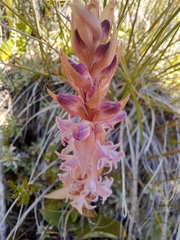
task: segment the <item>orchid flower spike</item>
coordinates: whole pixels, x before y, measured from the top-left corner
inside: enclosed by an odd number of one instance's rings
[[[61,153],[56,152],[57,156],[62,160],[60,167],[61,172],[58,175],[63,184],[62,188],[46,195],[45,198],[53,198],[70,200],[71,205],[77,209],[83,215],[83,209],[91,210],[97,206],[91,204],[91,202],[97,202],[99,198],[104,202],[112,193],[111,187],[113,183],[113,178],[107,176],[111,170],[116,168],[124,153],[116,151],[121,143],[115,145],[106,139],[106,129],[114,129],[114,125],[125,118],[126,113],[122,110],[128,101],[129,96],[119,102],[108,101],[104,99],[108,91],[113,76],[119,63],[121,54],[121,47],[117,43],[117,30],[113,21],[113,14],[114,4],[112,0],[100,14],[98,1],[92,0],[86,5],[76,1],[70,4],[72,11],[71,25],[72,43],[73,50],[79,59],[79,63],[73,61],[67,57],[65,53],[61,50],[60,55],[62,66],[67,78],[68,82],[77,93],[77,95],[73,95],[61,93],[56,95],[48,89],[47,90],[50,95],[69,115],[68,119],[62,119],[56,116],[56,121],[58,129],[61,134],[61,143],[64,147]]]

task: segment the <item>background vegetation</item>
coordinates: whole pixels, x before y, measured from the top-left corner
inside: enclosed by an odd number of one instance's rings
[[[113,193],[104,205],[98,204],[95,218],[80,216],[67,202],[43,199],[43,195],[53,189],[62,187],[57,177],[59,170],[60,161],[53,152],[61,148],[59,138],[53,138],[57,130],[55,124],[55,116],[66,118],[66,113],[46,94],[45,85],[56,92],[71,92],[72,90],[66,82],[59,59],[59,51],[62,47],[69,55],[73,57],[70,40],[70,9],[68,5],[69,1],[51,0],[2,0],[0,4],[0,80],[1,92],[6,93],[1,103],[1,130],[3,137],[0,146],[1,167],[4,166],[5,179],[7,180],[6,203],[6,214],[0,225],[6,224],[7,230],[6,240],[11,239],[106,239],[117,239],[176,240],[180,239],[180,109],[179,99],[180,69],[180,8],[178,0],[122,0],[116,2],[115,20],[118,28],[119,38],[123,45],[123,55],[107,97],[111,99],[120,100],[128,93],[132,95],[126,107],[128,115],[124,122],[116,126],[115,130],[108,137],[115,142],[122,140],[122,148],[125,152],[125,157],[121,162],[118,169],[111,174],[114,178]],[[100,0],[101,5],[105,6],[109,1]]]

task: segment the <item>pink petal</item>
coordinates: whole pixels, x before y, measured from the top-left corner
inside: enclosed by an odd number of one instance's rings
[[[105,97],[107,93],[108,92],[111,81],[112,78],[116,70],[118,62],[117,63],[117,59],[116,55],[115,55],[110,65],[102,70],[101,72],[101,76],[99,82],[100,83],[98,83],[101,88],[102,92],[102,93]]]
[[[99,19],[99,6],[98,1],[91,1],[90,4],[87,5],[87,9],[97,18]]]
[[[68,60],[71,65],[79,74],[84,76],[85,77],[89,77],[89,73],[87,68],[86,65],[81,63],[77,64],[72,61],[73,60]]]
[[[81,38],[75,26],[74,25],[73,17],[72,16],[71,27],[72,25],[71,34],[72,38],[71,39],[72,44],[72,48],[74,52],[78,57],[81,62],[86,63],[87,63],[86,52],[86,51],[88,48],[87,46]],[[78,50],[81,49],[81,51]]]
[[[124,154],[124,153],[120,151],[120,152],[114,150],[118,149],[116,148],[119,147],[120,143],[115,145],[112,144],[103,146],[97,140],[96,147],[96,153],[98,160],[98,164],[97,162],[98,169],[99,169],[103,167],[108,167],[110,168],[108,172],[104,173],[105,174],[109,173],[112,169],[113,168],[117,169],[117,164],[121,159]]]
[[[120,105],[119,102],[103,101],[100,106],[98,111],[95,112],[93,120],[96,121],[104,121],[112,117],[117,114],[120,109]]]
[[[90,192],[96,192],[96,184],[94,180],[92,179],[90,179],[89,184],[89,188]]]
[[[112,190],[109,188],[112,186],[114,179],[111,177],[109,180],[106,176],[105,179],[103,181],[99,181],[97,187],[97,194],[103,198],[103,204],[107,198],[108,197],[112,194]]]
[[[60,133],[61,133],[61,142],[63,146],[65,146],[65,142],[68,143],[70,143],[72,140],[72,133],[76,125],[75,123],[74,123],[70,120],[62,120],[58,117],[56,117],[56,122],[57,126],[60,131],[57,132]],[[54,135],[57,136],[57,135],[58,134]]]
[[[70,114],[74,115],[78,115],[82,117],[85,117],[85,112],[87,112],[82,101],[80,97],[74,95],[66,94],[58,94],[57,96],[57,100],[58,102],[64,109],[66,111]]]
[[[58,117],[56,117],[56,123],[59,129],[63,131],[68,131],[68,132],[73,130],[76,124],[69,120],[62,120]]]
[[[83,207],[85,207],[90,210],[95,208],[97,206],[91,206],[86,200],[86,195],[88,194],[84,195],[86,194],[82,194],[80,195],[76,195],[75,194],[74,199],[71,203],[71,205],[77,209],[80,214],[83,214]]]
[[[78,115],[83,118],[86,118],[87,114],[87,111],[80,97],[68,94],[59,94],[57,95],[52,92],[47,88],[46,88],[48,93],[56,102],[60,104],[62,108],[70,114],[75,116],[79,116]]]
[[[101,75],[109,75],[107,76],[113,75],[116,69],[117,58],[116,55],[115,55],[111,63],[110,64],[110,65],[103,69],[101,73],[103,74]]]
[[[91,123],[88,121],[84,121],[86,120],[82,121],[76,126],[76,128],[73,133],[73,137],[77,140],[81,140],[81,141],[85,139],[89,136],[90,132],[90,127]]]
[[[74,144],[74,140],[71,134],[71,141],[66,141],[66,139],[64,140],[67,144],[68,143],[64,149],[63,147],[63,150],[61,152],[62,155],[66,155],[76,151]]]
[[[114,27],[113,33],[111,38],[110,43],[105,44],[104,46],[98,47],[96,51],[97,51],[98,54],[96,54],[97,61],[93,68],[92,75],[93,77],[98,75],[102,70],[103,69],[109,66],[112,62],[116,53],[117,41],[117,30],[115,26]]]
[[[81,48],[83,49],[87,48],[87,46],[83,41],[80,36],[78,31],[76,28],[75,32],[76,40]]]
[[[120,106],[121,105],[117,102],[105,101],[104,100],[100,106],[100,111],[104,112],[102,113],[104,114],[108,114],[106,115],[110,114],[109,115],[113,114],[119,110]]]
[[[108,50],[110,43],[109,41],[108,43],[99,45],[97,48],[95,53],[98,58],[102,58],[107,50]]]
[[[78,93],[79,94],[81,93],[79,89],[79,88],[83,88],[86,93],[91,87],[92,83],[92,78],[85,64],[82,63],[78,64],[74,63],[72,60],[68,59],[65,53],[61,50],[60,54],[62,66],[65,73],[67,77],[69,83]]]
[[[116,115],[109,119],[104,122],[103,125],[104,128],[108,128],[112,130],[114,129],[114,125],[119,122],[121,121],[126,117],[127,113],[125,111],[121,111],[116,114]]]
[[[104,163],[102,158],[98,160],[97,167],[98,170],[104,167]]]
[[[104,95],[102,93],[101,87],[99,86],[98,85],[95,89],[96,90],[92,89],[94,92],[94,94],[92,91],[89,95],[88,93],[88,101],[86,101],[86,105],[91,109],[96,108],[98,108],[102,101],[103,101],[104,97]],[[92,94],[92,97],[90,97],[91,95]]]
[[[71,6],[73,13],[73,20],[76,26],[78,31],[81,38],[86,44],[86,45],[91,47],[93,44],[95,40],[95,42],[98,41],[101,37],[102,31],[101,26],[98,19],[83,5],[79,3],[73,3],[69,5]]]
[[[92,97],[96,90],[96,87],[94,86],[92,86],[86,94],[86,101],[88,102]]]
[[[80,173],[79,168],[74,172],[74,176],[72,178],[72,174],[71,176],[70,172],[66,172],[59,174],[58,175],[59,179],[63,182],[64,186],[65,187],[69,187],[73,182],[77,180],[77,179],[80,175]]]
[[[110,30],[110,23],[106,18],[101,24],[103,34],[102,41],[102,42],[106,42],[109,36]]]

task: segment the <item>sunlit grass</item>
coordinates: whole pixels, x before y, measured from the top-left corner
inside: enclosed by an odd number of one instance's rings
[[[119,66],[112,82],[111,90],[107,95],[112,99],[121,99],[130,92],[131,98],[126,108],[128,115],[125,121],[115,129],[111,136],[114,141],[122,140],[125,156],[118,169],[112,173],[115,180],[112,195],[103,206],[99,205],[97,221],[101,222],[102,215],[119,221],[120,236],[128,235],[128,239],[178,239],[180,234],[178,222],[179,200],[180,194],[178,187],[180,172],[180,136],[179,111],[180,59],[179,55],[180,37],[180,8],[177,0],[161,1],[126,0],[116,2],[115,20],[118,27],[118,34],[123,47],[123,55]],[[2,36],[0,41],[1,79],[6,88],[10,90],[12,98],[12,107],[7,112],[7,116],[16,115],[16,125],[13,119],[9,122],[9,129],[3,126],[2,131],[6,137],[6,141],[2,144],[1,159],[6,159],[5,170],[7,180],[11,180],[20,187],[25,178],[30,186],[34,186],[38,189],[30,195],[29,205],[16,207],[17,200],[12,200],[11,189],[7,190],[7,207],[8,239],[24,239],[29,235],[27,226],[31,225],[30,231],[34,233],[33,238],[37,232],[39,239],[55,239],[64,238],[71,235],[76,239],[88,234],[89,239],[94,236],[101,237],[99,232],[103,232],[108,239],[113,237],[105,231],[107,227],[102,227],[93,233],[93,220],[85,219],[72,210],[67,203],[49,200],[44,202],[43,195],[53,188],[58,188],[60,184],[57,177],[59,162],[54,153],[60,140],[53,135],[57,132],[55,125],[55,116],[67,117],[63,110],[49,99],[45,89],[46,84],[57,92],[72,92],[71,88],[67,84],[59,60],[59,51],[62,47],[68,55],[72,55],[69,24],[70,16],[69,1],[42,1],[37,4],[35,1],[24,1],[16,0],[1,2],[1,21],[0,25]],[[52,211],[59,219],[54,225],[50,223]],[[47,217],[47,212],[41,215],[39,210],[45,208],[51,211]],[[80,235],[79,225],[84,228],[84,232]],[[106,5],[108,1],[102,1],[102,5]],[[11,136],[7,136],[12,127]],[[20,160],[12,159],[18,156]],[[86,226],[92,226],[87,231]],[[44,217],[48,222],[44,222]]]

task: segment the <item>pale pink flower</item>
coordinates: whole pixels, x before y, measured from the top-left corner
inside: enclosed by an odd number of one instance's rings
[[[71,23],[72,31],[72,44],[73,50],[79,59],[79,63],[74,62],[66,56],[62,49],[60,54],[62,66],[67,77],[68,82],[77,93],[77,95],[64,94],[62,93],[56,95],[48,89],[47,90],[51,97],[65,110],[69,113],[68,119],[61,119],[56,117],[57,126],[61,135],[61,143],[64,147],[61,153],[55,152],[62,161],[60,168],[61,172],[58,176],[65,186],[63,188],[47,195],[45,197],[70,200],[72,206],[75,207],[82,215],[84,208],[91,210],[96,207],[91,205],[91,202],[96,202],[100,198],[104,202],[112,193],[111,188],[113,181],[112,177],[108,178],[107,174],[116,168],[124,153],[116,151],[121,143],[115,145],[110,141],[106,141],[106,129],[114,129],[114,125],[118,122],[122,121],[126,115],[123,109],[128,100],[129,96],[119,102],[108,101],[104,100],[110,86],[111,80],[119,62],[121,53],[121,46],[117,46],[117,30],[113,21],[113,11],[114,5],[112,1],[100,15],[98,1],[91,0],[89,5],[86,6],[78,2],[70,4],[72,11],[72,19]]]

